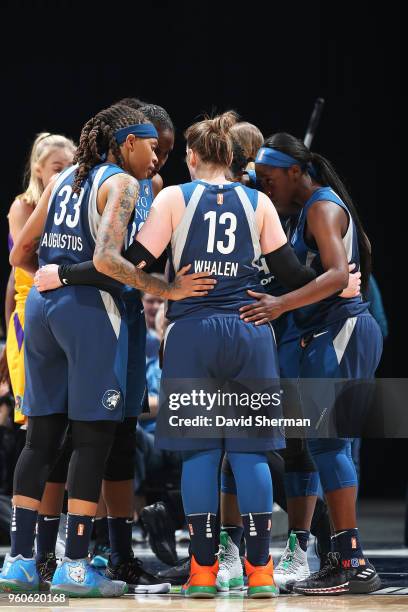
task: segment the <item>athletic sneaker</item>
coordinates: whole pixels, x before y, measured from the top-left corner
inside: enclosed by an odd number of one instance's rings
[[[68,558],[64,558],[56,570],[50,588],[51,593],[63,593],[70,597],[99,598],[119,597],[127,592],[127,587],[126,582],[120,581],[113,581],[102,574],[89,563],[88,559],[72,560]]]
[[[153,575],[144,570],[142,562],[138,559],[134,557],[115,566],[113,566],[110,559],[106,570],[105,575],[112,580],[117,580],[124,581],[129,586],[129,592],[138,593],[147,593],[154,594],[170,592],[171,586],[170,582],[164,582],[157,578]]]
[[[340,559],[339,553],[331,553],[328,554],[326,566],[318,572],[310,575],[310,577],[293,585],[293,591],[305,595],[337,595],[345,593],[356,594],[365,594],[378,590],[381,585],[381,581],[374,567],[366,559],[360,560],[356,559],[357,567],[344,568]],[[352,559],[350,564],[355,560]]]
[[[50,588],[53,576],[57,567],[57,562],[56,557],[54,553],[49,553],[44,560],[40,561],[36,561],[36,565],[38,574],[40,579],[39,587],[40,591],[46,591]]]
[[[201,566],[195,559],[194,555],[192,555],[191,560],[190,576],[187,581],[182,587],[181,594],[187,597],[196,598],[215,598],[217,591],[216,582],[219,564],[217,559],[212,566]]]
[[[219,563],[219,567],[216,584],[218,591],[225,592],[231,590],[242,590],[244,587],[243,570],[238,548],[234,543],[226,531],[221,531],[220,536],[220,549],[218,555]]]
[[[37,571],[35,559],[33,558],[26,558],[21,555],[18,555],[14,557],[8,556],[4,563],[0,576],[0,592],[38,592],[40,579]]]
[[[141,520],[147,532],[150,547],[159,560],[168,565],[172,566],[176,564],[178,560],[176,549],[175,534],[175,528],[171,516],[163,502],[157,502],[153,504],[145,507],[141,513]]]
[[[157,575],[159,579],[168,582],[172,585],[183,585],[188,579],[190,571],[190,557],[187,557],[180,560],[175,566],[159,571]]]
[[[275,597],[279,594],[279,590],[275,584],[274,580],[273,563],[272,557],[270,556],[266,566],[254,566],[245,558],[245,568],[248,579],[248,589],[247,593],[249,598],[270,598]]]
[[[109,557],[111,553],[110,543],[104,543],[104,544],[95,541],[95,545],[92,552],[89,556],[91,565],[99,569],[103,569],[107,568]]]
[[[297,536],[295,533],[290,533],[286,547],[279,562],[274,571],[274,577],[276,585],[282,593],[292,590],[286,585],[299,581],[304,580],[310,576],[310,571],[307,558],[307,552],[303,551],[299,544]]]

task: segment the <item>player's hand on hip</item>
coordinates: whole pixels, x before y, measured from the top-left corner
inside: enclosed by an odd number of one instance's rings
[[[359,271],[353,273],[352,271],[356,266],[355,262],[349,265],[349,279],[348,286],[339,295],[343,298],[351,298],[360,295],[361,287],[361,272]]]
[[[168,299],[175,300],[179,300],[191,297],[195,297],[206,296],[214,287],[217,282],[208,272],[202,272],[190,274],[186,274],[191,267],[191,264],[190,264],[180,269],[170,287],[169,295]]]
[[[253,303],[240,308],[240,318],[247,322],[253,322],[258,325],[264,324],[277,318],[284,312],[281,299],[267,294],[254,292],[251,289],[246,292],[252,297],[256,298],[257,301]]]
[[[39,292],[55,289],[62,286],[59,276],[58,271],[59,266],[55,264],[48,264],[38,269],[34,277],[34,284]]]

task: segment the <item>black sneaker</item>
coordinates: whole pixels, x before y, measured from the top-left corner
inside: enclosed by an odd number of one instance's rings
[[[171,516],[163,502],[157,502],[144,508],[141,514],[141,520],[147,532],[150,547],[159,560],[168,565],[173,566],[177,564],[178,558],[176,550],[175,529]]]
[[[365,594],[378,590],[381,585],[381,581],[374,567],[366,560],[364,560],[365,564],[357,567],[344,568],[340,560],[339,554],[330,552],[327,556],[327,563],[319,572],[312,574],[307,579],[293,584],[293,592],[305,595],[338,595],[346,593],[355,594]]]
[[[157,575],[159,579],[168,581],[172,585],[182,585],[188,580],[190,572],[190,559],[188,556],[187,558],[180,560],[178,564],[173,567],[163,570],[159,571]]]
[[[113,565],[110,558],[104,574],[112,580],[119,580],[128,583],[129,593],[149,593],[153,594],[170,592],[171,586],[169,582],[164,582],[153,575],[144,570],[142,562],[138,559],[134,557],[117,565]]]
[[[49,553],[44,560],[38,561],[37,560],[36,565],[39,576],[40,581],[39,586],[40,591],[47,591],[49,590],[54,573],[57,567],[56,557],[54,553]]]

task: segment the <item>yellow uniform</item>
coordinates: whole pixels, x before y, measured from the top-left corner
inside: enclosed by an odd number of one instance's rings
[[[14,272],[16,293],[15,298],[16,305],[9,322],[7,338],[7,358],[12,388],[15,399],[15,422],[21,424],[25,422],[25,418],[21,411],[21,407],[25,384],[24,355],[24,323],[25,305],[27,297],[33,283],[33,277],[23,270],[19,268],[15,268]]]

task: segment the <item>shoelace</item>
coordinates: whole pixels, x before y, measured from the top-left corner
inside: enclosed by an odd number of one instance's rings
[[[46,559],[39,567],[39,572],[41,576],[42,579],[46,581],[51,580],[55,571],[56,567],[56,561],[55,556],[51,555],[46,558]]]
[[[315,574],[313,574],[313,578],[317,579],[318,578],[323,578],[329,575],[339,568],[339,554],[337,553],[329,552],[327,556],[327,561],[324,567],[320,571]]]
[[[280,560],[276,568],[277,569],[282,569],[285,562],[293,562],[294,552],[291,551],[289,547],[286,547],[285,551],[284,551]]]
[[[225,558],[226,550],[225,546],[224,546],[221,544],[219,544],[219,548],[216,554],[214,555],[218,558],[219,562],[223,562]]]

